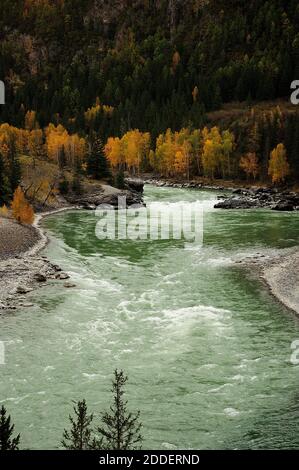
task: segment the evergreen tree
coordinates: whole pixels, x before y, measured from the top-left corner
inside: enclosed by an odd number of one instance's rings
[[[8,179],[6,175],[4,163],[2,155],[0,153],[0,206],[4,205],[5,204],[9,201],[11,191],[9,187]]]
[[[60,194],[64,195],[68,193],[69,191],[69,183],[67,179],[66,178],[64,173],[62,173],[59,182],[59,190]]]
[[[103,178],[110,177],[110,173],[108,163],[104,153],[103,142],[99,138],[95,140],[92,146],[88,157],[87,166],[87,174],[94,178],[94,179],[99,180]]]
[[[3,405],[0,410],[0,450],[6,451],[13,450],[19,450],[20,435],[14,438],[12,437],[14,430],[14,426],[11,422],[11,417],[6,415],[6,410]]]
[[[84,400],[78,402],[73,408],[76,417],[69,416],[69,420],[72,426],[70,430],[64,430],[62,444],[65,449],[72,450],[86,450],[90,449],[91,445],[91,426],[93,419],[93,414],[88,415],[86,401]]]
[[[124,398],[124,388],[128,379],[122,370],[121,371],[115,370],[114,375],[114,379],[112,383],[112,392],[114,396],[114,401],[109,411],[105,413],[102,417],[103,426],[97,427],[97,432],[100,436],[99,440],[95,439],[93,443],[93,447],[98,449],[121,450],[136,450],[141,448],[141,444],[143,439],[140,433],[142,425],[139,421],[140,414],[139,410],[135,415],[127,411],[127,402]]]
[[[62,146],[58,153],[58,165],[60,170],[63,170],[65,168],[67,160],[66,157],[64,146]]]
[[[115,187],[119,189],[124,189],[125,185],[125,180],[124,173],[122,169],[120,169],[117,173],[115,177]]]
[[[12,193],[17,189],[20,184],[21,178],[21,168],[17,152],[15,138],[11,138],[9,146],[9,151],[8,155],[9,163],[9,182],[11,190]]]
[[[73,177],[72,182],[72,191],[77,195],[81,195],[83,190],[82,186],[82,182],[81,167],[78,159],[77,159],[75,164],[75,168]]]

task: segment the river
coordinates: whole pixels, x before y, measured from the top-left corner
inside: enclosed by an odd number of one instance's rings
[[[299,448],[299,367],[290,363],[292,341],[299,338],[299,321],[274,299],[258,279],[235,262],[244,256],[256,253],[270,254],[275,250],[299,245],[299,214],[275,213],[267,210],[225,211],[212,209],[218,193],[208,191],[147,187],[144,195],[148,203],[157,201],[162,204],[200,201],[204,209],[204,244],[176,240],[162,241],[103,241],[95,237],[96,218],[93,212],[72,211],[49,216],[43,223],[50,237],[50,243],[44,252],[50,260],[62,266],[70,275],[77,288],[69,289],[54,281],[31,295],[34,307],[0,317],[0,338],[6,344],[6,365],[1,366],[0,402],[7,407],[22,438],[22,448],[46,449],[59,447],[63,429],[68,423],[68,415],[72,410],[72,400],[86,399],[91,410],[97,415],[109,406],[111,398],[110,387],[113,369],[122,367],[129,376],[127,391],[130,410],[140,409],[143,424],[144,448],[165,449],[186,448],[190,449]]]

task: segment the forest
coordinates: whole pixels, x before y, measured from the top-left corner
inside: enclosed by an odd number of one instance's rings
[[[2,189],[2,202],[11,197],[20,180],[19,157],[30,156],[34,164],[39,159],[47,159],[58,164],[59,168],[70,167],[75,173],[89,174],[99,179],[109,174],[108,163],[113,170],[128,171],[133,173],[152,172],[163,176],[185,178],[199,177],[259,180],[269,182],[297,181],[299,172],[299,114],[294,106],[292,110],[275,104],[276,99],[286,100],[290,95],[290,84],[299,74],[299,2],[280,0],[261,2],[198,0],[114,0],[108,3],[101,0],[17,0],[13,2],[1,0],[0,76],[6,86],[6,105],[0,107],[0,182]],[[238,102],[248,113],[229,122],[209,122],[207,115],[231,102]],[[279,176],[273,176],[272,152],[281,144],[276,167],[280,165]],[[264,110],[255,106],[261,102],[273,102],[273,106]]]

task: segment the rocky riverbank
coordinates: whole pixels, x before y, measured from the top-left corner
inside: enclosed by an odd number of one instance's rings
[[[297,247],[294,248],[279,250],[274,254],[269,255],[257,254],[244,259],[238,262],[239,265],[243,266],[258,276],[261,281],[267,286],[274,297],[285,306],[299,316],[299,252]]]
[[[299,252],[297,251],[282,258],[270,265],[264,267],[262,275],[269,287],[273,295],[281,301],[286,306],[297,314],[299,315]]]
[[[194,181],[186,182],[180,182],[169,180],[159,180],[152,178],[146,178],[144,183],[154,185],[158,187],[165,187],[199,189],[207,189],[221,192],[218,197],[219,201],[214,207],[218,209],[248,209],[267,208],[278,211],[294,211],[299,210],[299,193],[288,190],[280,190],[276,188],[262,187],[245,187],[237,188],[229,185],[225,186],[214,184],[206,184]]]
[[[277,211],[294,211],[299,210],[299,194],[288,190],[280,191],[278,189],[266,188],[256,188],[255,187],[248,189],[234,189],[230,196],[219,195],[220,202],[215,205],[214,208],[227,209],[249,209],[266,208]]]
[[[149,177],[144,177],[144,184],[150,184],[159,187],[163,187],[193,189],[209,189],[219,191],[223,191],[225,190],[229,192],[234,190],[236,187],[225,186],[214,184],[207,184],[196,181],[177,181],[171,180],[157,179]]]
[[[100,189],[88,192],[82,195],[70,195],[66,198],[68,202],[74,205],[78,205],[84,209],[95,210],[100,205],[107,205],[116,209],[118,208],[119,200],[125,201],[127,207],[134,205],[144,205],[143,200],[143,182],[137,179],[129,178],[125,180],[125,189],[118,189],[107,184],[102,184]]]
[[[65,288],[76,287],[69,279],[69,275],[63,272],[59,266],[53,264],[44,256],[39,255],[40,251],[44,248],[47,242],[47,237],[39,225],[42,218],[50,214],[70,209],[80,208],[94,210],[99,204],[105,204],[117,209],[120,196],[125,199],[127,208],[133,204],[142,205],[143,181],[127,179],[125,190],[120,190],[108,185],[103,184],[95,190],[80,196],[71,196],[59,199],[59,208],[48,212],[38,213],[33,226],[20,225],[12,219],[0,218],[0,313],[9,310],[14,310],[20,307],[32,307],[32,303],[27,300],[33,290],[44,285],[50,280],[63,282]]]
[[[0,237],[1,241],[0,250],[0,314],[6,311],[13,310],[22,307],[32,307],[33,305],[28,298],[29,294],[35,289],[43,286],[50,280],[63,281],[65,287],[73,287],[72,283],[68,281],[69,275],[63,272],[59,266],[53,264],[44,256],[39,256],[38,254],[48,241],[46,236],[39,226],[41,218],[53,212],[59,212],[67,208],[65,208],[54,211],[38,215],[32,227],[21,225],[10,219],[0,218]]]

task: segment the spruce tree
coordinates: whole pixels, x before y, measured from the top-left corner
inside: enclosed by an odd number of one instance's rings
[[[69,183],[67,179],[66,178],[65,174],[62,172],[59,182],[59,190],[60,194],[64,195],[68,193],[69,191]]]
[[[4,204],[8,203],[10,196],[10,189],[7,176],[6,175],[5,169],[4,162],[2,155],[0,153],[0,206],[4,205]]]
[[[71,187],[73,192],[77,195],[81,195],[83,191],[82,184],[81,166],[79,161],[80,160],[76,159],[74,171],[73,176],[72,183]]]
[[[63,170],[65,168],[67,161],[66,155],[65,152],[64,146],[62,146],[58,153],[58,165],[60,170]]]
[[[20,435],[14,438],[12,437],[14,430],[14,426],[11,422],[11,417],[6,415],[6,410],[3,405],[0,410],[0,450],[6,451],[13,450],[19,450]]]
[[[70,430],[64,430],[63,435],[63,439],[61,442],[64,448],[70,450],[86,450],[90,449],[91,445],[91,424],[93,420],[93,414],[88,415],[86,401],[84,400],[79,402],[72,408],[74,409],[75,417],[69,416],[69,419],[72,425]]]
[[[140,449],[143,439],[140,432],[142,426],[140,422],[139,423],[140,412],[133,414],[127,410],[127,402],[124,398],[124,388],[127,382],[128,378],[121,369],[121,371],[115,370],[114,375],[114,379],[112,383],[112,392],[114,396],[114,400],[109,412],[104,413],[102,417],[103,425],[97,428],[97,432],[100,437],[100,440],[93,440],[93,447],[95,448],[105,450],[135,450]]]
[[[9,148],[9,152],[8,156],[9,162],[9,182],[11,189],[12,194],[17,188],[20,184],[21,176],[21,168],[17,152],[15,138],[13,137],[10,141]]]
[[[123,170],[119,170],[115,177],[115,187],[119,189],[124,189],[125,185],[125,179]]]
[[[88,157],[87,166],[87,174],[93,178],[99,180],[110,176],[109,166],[103,150],[103,144],[100,138],[97,138],[92,145],[91,150]]]

